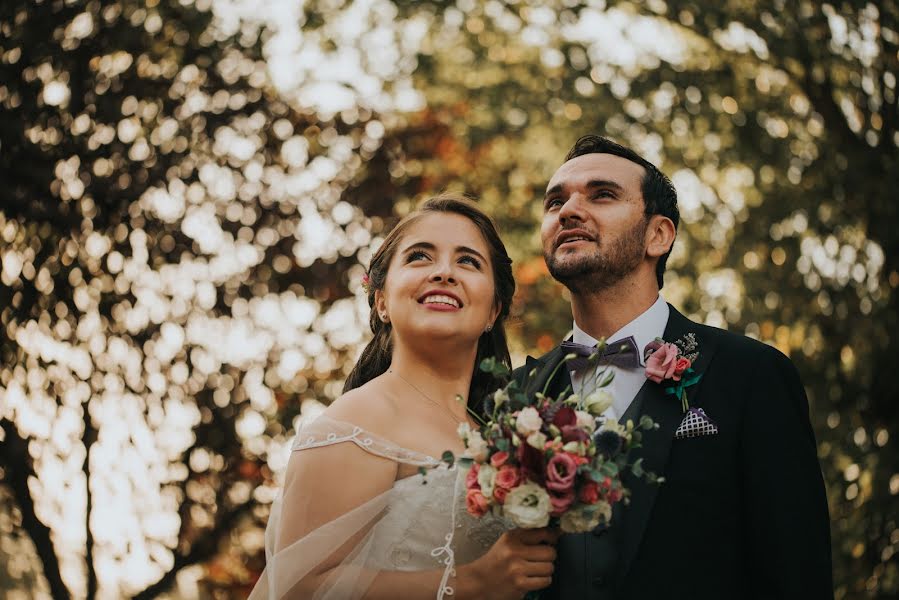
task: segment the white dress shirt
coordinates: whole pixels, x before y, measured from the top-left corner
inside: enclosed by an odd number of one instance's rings
[[[585,380],[592,383],[597,368],[604,368],[615,375],[613,380],[605,389],[613,396],[613,404],[602,416],[617,420],[624,414],[646,380],[643,353],[645,346],[654,339],[662,337],[669,317],[669,306],[660,295],[654,304],[636,318],[608,337],[607,342],[613,342],[630,336],[634,337],[638,350],[639,367],[630,369],[612,365],[601,367],[593,367],[588,371],[579,373],[571,370],[572,389],[583,398],[584,393],[590,393],[593,389],[583,389]],[[572,341],[589,346],[597,345],[598,341],[583,331],[575,321],[573,328]]]

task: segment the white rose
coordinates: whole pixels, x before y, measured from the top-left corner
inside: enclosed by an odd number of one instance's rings
[[[539,431],[543,424],[543,421],[536,409],[532,407],[526,407],[519,412],[516,418],[516,428],[519,433],[526,437],[535,432]]]
[[[486,463],[480,466],[477,479],[481,489],[481,493],[488,499],[492,498],[493,494],[497,469]]]
[[[613,398],[611,394],[604,390],[597,390],[587,395],[584,401],[584,406],[589,413],[596,416],[602,415],[613,403]]]
[[[575,413],[577,418],[576,422],[577,426],[587,431],[592,433],[595,429],[596,421],[595,417],[588,412],[579,410]]]
[[[483,463],[486,459],[488,450],[486,441],[484,440],[479,431],[471,431],[465,441],[466,447],[464,454],[464,456],[471,458],[479,463]]]
[[[582,504],[575,507],[564,513],[560,519],[560,527],[563,532],[568,533],[582,533],[594,530],[604,519],[607,523],[611,518],[612,508],[606,501],[600,501],[594,505],[586,505]]]
[[[523,528],[535,528],[548,526],[551,507],[550,497],[542,487],[529,481],[514,488],[507,494],[503,514],[517,526]]]
[[[533,433],[527,437],[527,443],[534,448],[540,450],[544,450],[547,439],[546,435],[539,431]]]

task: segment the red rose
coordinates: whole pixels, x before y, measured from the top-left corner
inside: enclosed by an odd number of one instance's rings
[[[600,499],[600,494],[599,485],[594,481],[590,480],[581,487],[578,496],[580,501],[587,504],[595,504]]]
[[[487,513],[489,505],[488,499],[477,489],[469,489],[466,495],[466,503],[468,512],[476,517],[480,517]]]
[[[549,490],[561,493],[566,493],[572,490],[577,471],[577,466],[571,455],[563,452],[554,455],[547,464],[546,471],[546,486]]]
[[[509,456],[509,453],[505,451],[500,451],[493,454],[490,459],[490,463],[493,467],[498,468],[502,466],[507,460]]]
[[[577,421],[576,411],[571,406],[564,406],[559,408],[552,422],[552,424],[560,428],[570,425],[576,425]]]
[[[506,497],[509,492],[509,489],[498,486],[494,487],[493,496],[496,501],[502,506],[505,502]]]
[[[479,463],[472,463],[471,467],[466,476],[466,480],[465,481],[467,489],[474,489],[479,490],[480,488],[478,481]]]
[[[616,503],[621,500],[622,496],[622,492],[620,488],[617,488],[610,490],[606,497],[608,503],[612,504]]]
[[[530,480],[542,486],[544,480],[543,471],[543,452],[534,448],[527,443],[523,443],[518,446],[517,453],[517,457],[518,461],[521,466],[521,476]]]
[[[494,484],[497,487],[501,487],[509,490],[517,486],[521,482],[521,477],[517,469],[511,465],[503,465],[497,472],[495,477]]]
[[[563,442],[567,443],[572,441],[579,442],[587,441],[591,436],[582,428],[576,425],[565,425],[560,428]]]

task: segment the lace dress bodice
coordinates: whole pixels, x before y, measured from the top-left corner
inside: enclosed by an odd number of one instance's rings
[[[509,526],[506,521],[489,514],[479,519],[472,516],[466,511],[464,491],[464,471],[455,468],[445,469],[438,468],[424,475],[420,474],[397,481],[390,493],[388,512],[375,529],[375,557],[379,568],[398,570],[423,570],[445,565],[445,560],[451,556],[456,565],[463,565],[473,561],[485,553]],[[447,522],[455,522],[452,534],[444,529]]]

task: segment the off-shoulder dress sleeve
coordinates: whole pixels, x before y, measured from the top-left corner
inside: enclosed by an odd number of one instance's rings
[[[265,535],[266,567],[250,596],[251,600],[279,600],[286,598],[325,600],[366,598],[375,581],[402,581],[404,597],[442,598],[452,595],[455,575],[454,538],[464,483],[456,469],[448,469],[431,456],[403,448],[356,425],[322,415],[302,427],[294,439],[284,487],[273,504]],[[425,468],[422,474],[395,481],[395,474],[400,463]],[[397,573],[407,574],[397,580]]]

